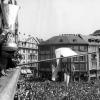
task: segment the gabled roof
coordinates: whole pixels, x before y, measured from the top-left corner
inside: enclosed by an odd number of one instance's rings
[[[47,45],[60,44],[87,44],[88,45],[86,41],[82,38],[82,36],[78,34],[79,35],[71,34],[65,34],[63,35],[55,36],[39,44],[42,45]]]
[[[38,42],[37,38],[33,37],[30,37],[26,39],[26,42],[36,43],[39,44],[39,40]]]

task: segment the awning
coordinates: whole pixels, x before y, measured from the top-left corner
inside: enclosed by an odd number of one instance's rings
[[[21,73],[25,74],[30,73],[32,73],[30,69],[23,69],[22,68]]]

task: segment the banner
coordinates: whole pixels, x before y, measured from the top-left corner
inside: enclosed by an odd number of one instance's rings
[[[55,52],[56,58],[65,57],[73,56],[77,55],[77,53],[71,49],[66,47],[61,47],[63,48],[59,48],[55,50]],[[56,80],[57,76],[58,73],[61,68],[60,62],[61,64],[61,59],[57,59],[57,61],[56,59],[57,65],[55,69],[52,74],[52,79],[55,80]]]

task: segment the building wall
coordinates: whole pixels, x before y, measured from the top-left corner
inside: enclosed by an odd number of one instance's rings
[[[43,43],[45,44],[40,44],[39,47],[39,57],[38,55],[39,60],[44,60],[49,59],[56,58],[55,55],[55,49],[62,47],[68,47],[75,51],[80,55],[80,54],[84,54],[88,53],[88,44],[84,43],[86,42],[80,44],[79,42],[74,44],[74,42],[73,44],[71,40],[71,43],[65,43],[66,41],[60,44],[59,42],[58,44],[56,40],[54,40],[54,44],[53,45],[53,41],[52,44],[48,44],[51,42],[50,40],[47,40],[47,42]],[[67,67],[72,68],[74,65],[75,69],[75,72],[78,72],[78,75],[82,75],[80,74],[85,73],[87,74],[89,70],[88,65],[88,59],[87,57],[89,56],[85,55],[81,56],[83,55],[80,56],[71,58],[72,59],[62,59],[62,62],[61,67],[62,65],[61,69],[62,67],[61,71],[65,72],[64,71]],[[56,60],[50,60],[52,61],[47,61],[39,63],[39,72],[42,73],[46,72],[49,73],[51,72],[52,74],[52,65],[53,63],[56,67]],[[48,41],[49,41],[49,43],[47,43]],[[75,34],[74,36],[76,37]],[[72,41],[74,38],[73,36],[73,38]]]
[[[90,76],[91,78],[93,74],[95,77],[100,77],[100,62],[99,64],[100,60],[100,53],[99,48],[100,46],[99,45],[95,45],[94,47],[94,45],[90,45],[88,50],[90,51],[88,52],[96,52],[94,53],[89,55],[88,60],[89,58],[89,68],[90,72]],[[94,72],[92,71],[95,70]],[[96,71],[96,72],[95,73],[95,71]]]
[[[49,46],[51,47],[47,46],[44,46],[39,48],[39,52],[40,50],[39,55],[39,60],[50,59],[55,58],[55,49],[59,46],[56,45],[54,46]],[[86,65],[87,61],[87,56],[88,55],[84,56],[75,57],[72,59],[71,60],[72,63],[76,65],[76,70],[79,70],[79,67],[78,67],[80,62],[80,64],[84,64],[85,64],[87,68],[87,63]],[[64,47],[75,48],[72,50],[77,51],[81,52],[79,51],[81,51],[85,53],[87,52],[87,48],[86,50],[87,46],[83,45],[83,46],[78,45],[74,46],[76,45],[69,45],[71,46],[66,45],[65,47],[65,45],[62,45],[58,47]],[[64,63],[68,62],[66,61],[68,60],[64,59]],[[47,61],[51,63],[53,62],[57,63],[54,61]],[[84,49],[82,51],[82,47],[86,49]],[[51,68],[46,66],[46,68],[50,68],[48,70]],[[43,65],[40,66],[42,67],[41,70],[43,67]],[[81,70],[83,68],[81,67],[80,67]],[[86,67],[85,70],[88,70]],[[78,65],[77,63],[78,61]],[[80,48],[81,48],[81,49],[80,50]],[[47,62],[46,61],[46,63],[47,63]],[[72,64],[72,66],[73,66],[73,65]],[[81,66],[82,66],[83,65],[81,65]],[[45,68],[44,69],[45,71]]]
[[[97,54],[98,50],[98,46],[89,46],[88,51],[88,52],[92,52],[90,53],[95,52],[95,53],[89,55],[88,60],[89,58],[89,70],[96,69],[97,69],[97,58],[98,52]]]
[[[84,38],[87,42],[89,44],[88,49],[88,53],[92,53],[88,55],[88,59],[89,73],[90,73],[89,76],[92,77],[99,77],[100,75],[100,62],[99,64],[100,60],[100,48],[99,50],[100,46],[100,36],[86,35],[88,36],[83,36]]]
[[[30,63],[38,60],[38,48],[37,44],[38,44],[34,39],[32,36],[29,40],[28,38],[28,42],[27,40],[23,41],[19,41],[18,44],[19,48],[19,52],[22,56],[22,59],[20,63],[22,64],[25,63]],[[29,65],[29,66],[36,67],[37,64],[36,63],[34,64]]]

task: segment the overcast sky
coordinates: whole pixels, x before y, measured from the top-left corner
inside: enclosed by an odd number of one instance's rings
[[[47,39],[53,36],[61,34],[90,34],[94,32],[96,30],[100,29],[100,0],[17,0],[21,8],[19,12],[19,31],[23,34],[31,34],[32,36],[36,36],[39,38]]]

